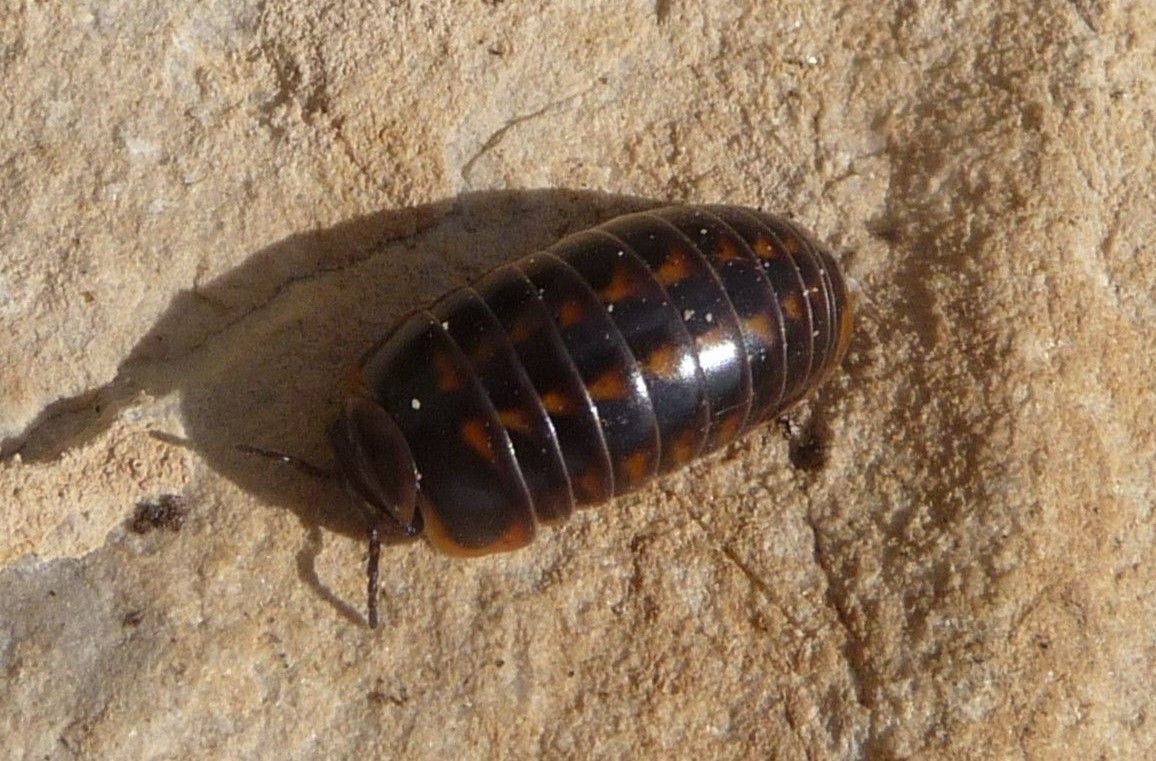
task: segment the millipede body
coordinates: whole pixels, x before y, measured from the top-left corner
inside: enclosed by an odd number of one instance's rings
[[[380,534],[391,531],[412,536],[423,532],[434,547],[449,554],[471,556],[518,549],[533,540],[538,526],[563,521],[576,509],[636,490],[656,475],[672,471],[782,413],[818,386],[840,362],[850,341],[852,318],[847,287],[831,254],[795,223],[755,210],[731,206],[675,206],[623,216],[565,238],[545,250],[496,268],[473,285],[450,291],[429,309],[412,312],[364,356],[331,436],[340,471],[353,502],[367,515],[370,540],[370,624],[376,625],[376,583]]]

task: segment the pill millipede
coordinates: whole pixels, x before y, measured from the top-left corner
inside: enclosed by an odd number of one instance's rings
[[[424,534],[433,548],[452,555],[473,556],[515,550],[533,541],[538,526],[562,522],[577,508],[606,502],[725,445],[761,423],[776,418],[819,386],[839,364],[851,339],[852,309],[845,281],[831,253],[796,223],[751,208],[706,205],[669,207],[629,214],[567,237],[544,250],[496,268],[471,285],[450,291],[430,307],[411,313],[362,357],[329,437],[350,501],[365,515],[370,549],[368,569],[369,624],[377,627],[377,588],[381,536]]]

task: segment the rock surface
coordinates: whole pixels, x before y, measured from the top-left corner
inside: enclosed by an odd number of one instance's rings
[[[11,758],[1002,758],[1154,758],[1156,363],[1156,10],[1151,3],[1102,0],[936,3],[583,2],[218,2],[191,10],[145,0],[109,4],[48,1],[3,12],[0,226],[0,495],[0,735]],[[861,290],[857,335],[842,373],[796,416],[794,443],[775,425],[637,495],[546,532],[531,550],[467,563],[439,557],[417,542],[385,551],[383,629],[363,627],[363,546],[340,491],[234,450],[240,441],[327,459],[323,435],[345,368],[397,317],[486,269],[611,215],[658,201],[727,201],[789,212],[831,243]]]

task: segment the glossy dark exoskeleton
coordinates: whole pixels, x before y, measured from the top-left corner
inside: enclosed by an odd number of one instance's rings
[[[514,550],[532,541],[538,525],[563,521],[575,509],[635,490],[657,474],[668,472],[728,443],[747,430],[782,413],[821,383],[841,361],[850,339],[852,320],[847,287],[832,256],[795,223],[754,210],[729,206],[674,206],[624,216],[565,238],[548,249],[496,269],[471,286],[451,291],[429,309],[412,313],[364,357],[331,439],[350,497],[368,516],[370,539],[370,624],[376,626],[376,585],[380,532],[423,533],[437,549],[457,556]]]

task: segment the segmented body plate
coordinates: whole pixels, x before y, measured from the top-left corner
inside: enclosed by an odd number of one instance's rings
[[[624,216],[561,240],[548,249],[496,269],[472,286],[451,291],[429,310],[410,315],[362,363],[371,397],[393,418],[409,445],[419,477],[418,500],[431,542],[452,554],[481,554],[515,548],[531,541],[537,523],[563,520],[576,508],[635,490],[652,478],[730,442],[744,431],[778,415],[817,386],[839,362],[849,341],[851,318],[846,285],[831,255],[794,223],[757,211],[729,206],[676,206]]]

